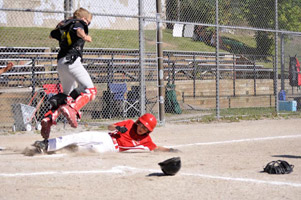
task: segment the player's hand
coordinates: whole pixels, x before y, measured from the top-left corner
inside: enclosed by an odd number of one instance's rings
[[[171,148],[169,148],[169,152],[176,153],[180,153],[181,151],[177,149]]]
[[[125,127],[118,126],[114,127],[117,128],[115,129],[122,133],[124,133],[128,131],[129,130]]]
[[[87,35],[83,38],[83,39],[88,42],[92,42],[92,40],[91,36]]]

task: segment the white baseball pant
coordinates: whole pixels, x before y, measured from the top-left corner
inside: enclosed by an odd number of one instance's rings
[[[85,88],[94,88],[94,85],[89,74],[82,64],[80,59],[82,58],[78,57],[73,64],[64,64],[66,61],[66,57],[62,57],[64,58],[59,59],[57,69],[59,73],[59,78],[62,84],[64,94],[69,95],[71,91],[72,91],[78,86],[82,86]]]
[[[89,150],[101,153],[106,152],[116,152],[118,151],[115,144],[114,144],[112,139],[108,132],[92,131],[84,131],[86,132],[82,132],[75,134],[68,135],[50,139],[48,139],[48,147],[47,151],[50,152],[59,150],[70,145],[75,145],[79,147],[79,149],[82,149]]]

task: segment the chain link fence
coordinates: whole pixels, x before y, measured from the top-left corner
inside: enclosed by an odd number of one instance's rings
[[[243,0],[183,0],[147,1],[141,0],[97,1],[69,0],[27,1],[17,0],[13,2],[6,0],[0,0],[0,67],[4,68],[9,61],[15,63],[13,69],[1,75],[0,80],[1,127],[19,130],[39,129],[39,122],[50,106],[47,100],[62,90],[56,69],[57,63],[58,42],[48,37],[50,32],[58,22],[71,16],[78,7],[87,8],[93,15],[92,23],[89,27],[89,33],[93,42],[85,44],[83,62],[98,90],[97,98],[82,109],[82,123],[104,123],[129,118],[135,118],[146,112],[152,112],[161,123],[172,120],[188,120],[205,116],[248,115],[255,111],[271,113],[278,112],[278,93],[283,89],[286,93],[287,100],[299,100],[301,93],[298,85],[292,85],[290,79],[290,57],[299,56],[301,28],[301,3],[297,0],[281,1]],[[64,122],[64,117],[57,120]]]

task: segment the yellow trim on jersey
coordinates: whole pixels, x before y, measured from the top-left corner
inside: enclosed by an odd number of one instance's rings
[[[65,31],[61,37],[61,40],[65,40],[63,39],[67,38],[67,42],[69,46],[73,43],[72,42],[71,37],[69,32],[68,31],[66,35],[66,33]]]
[[[73,43],[72,42],[71,37],[69,31],[67,34],[67,42],[69,46]]]
[[[61,41],[66,37],[66,33],[65,31],[61,37]]]

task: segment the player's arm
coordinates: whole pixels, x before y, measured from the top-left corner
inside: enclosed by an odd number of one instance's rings
[[[49,37],[51,39],[56,39],[54,36],[57,30],[59,29],[59,25],[60,27],[64,22],[66,20],[63,20],[57,24],[55,28],[56,29],[54,29],[50,32]],[[54,35],[52,35],[53,33]]]
[[[154,151],[169,152],[180,152],[180,150],[172,148],[168,148],[161,146],[157,146],[154,150]]]
[[[0,69],[0,74],[4,73],[11,69],[12,69],[13,65],[13,63],[9,62],[5,68]]]
[[[79,28],[75,31],[77,31],[77,36],[81,38],[85,41],[90,42],[92,42],[92,40],[91,36],[87,35],[83,29],[81,28]]]

